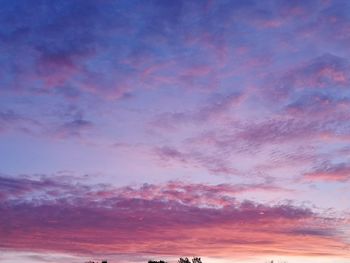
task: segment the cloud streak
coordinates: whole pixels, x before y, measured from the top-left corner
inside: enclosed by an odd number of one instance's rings
[[[304,179],[314,181],[319,181],[338,182],[346,182],[350,180],[350,165],[346,163],[330,164],[332,163],[325,163],[317,167],[312,171],[308,172],[304,174]]]

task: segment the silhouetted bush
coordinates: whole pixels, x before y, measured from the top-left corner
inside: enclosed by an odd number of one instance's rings
[[[161,260],[157,261],[149,260],[148,263],[168,263],[165,261]]]
[[[197,257],[193,257],[195,258],[192,258],[192,263],[202,263],[201,258]]]
[[[183,257],[179,258],[178,263],[191,263],[189,259],[187,257],[185,258],[181,258]]]

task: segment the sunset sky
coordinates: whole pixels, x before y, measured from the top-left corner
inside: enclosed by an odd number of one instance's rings
[[[99,1],[81,0],[0,0],[0,263],[82,263],[86,261],[107,259],[109,263],[145,263],[151,259],[163,259],[173,263],[181,256],[200,256],[205,263],[264,263],[270,260],[282,260],[291,263],[350,263],[350,1],[313,0],[293,1],[244,0],[240,1],[142,0]]]

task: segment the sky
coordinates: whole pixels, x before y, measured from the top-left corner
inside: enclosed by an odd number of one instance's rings
[[[0,263],[77,263],[92,260],[136,263],[162,259],[174,263],[178,257],[200,256],[205,263],[263,263],[269,260],[292,263],[350,263],[350,1],[312,0],[297,1],[219,0],[215,1],[149,0],[92,1],[88,0],[14,0],[0,0]]]

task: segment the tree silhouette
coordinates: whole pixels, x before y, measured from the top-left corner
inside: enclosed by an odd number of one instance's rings
[[[184,258],[180,257],[182,258],[179,258],[178,263],[191,263],[192,260],[192,263],[202,263],[201,258],[197,257],[193,257],[191,261],[186,257]]]
[[[202,263],[201,258],[197,257],[193,257],[195,258],[192,258],[192,263]]]
[[[183,257],[179,258],[178,263],[191,263],[189,259],[187,257],[185,258],[181,258]]]
[[[148,263],[168,263],[166,261],[160,260],[159,261],[149,260]]]

